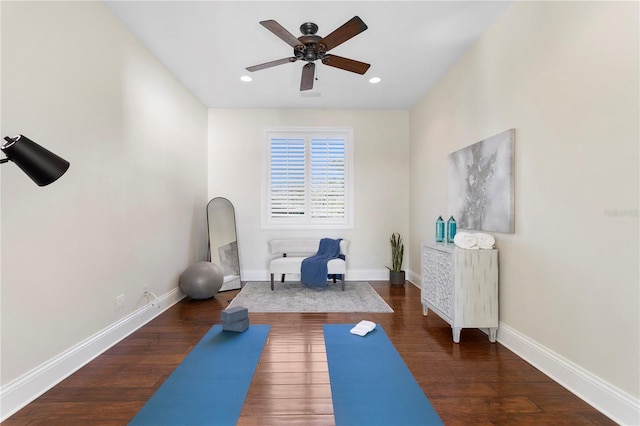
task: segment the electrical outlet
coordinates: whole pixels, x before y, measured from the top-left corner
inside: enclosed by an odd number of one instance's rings
[[[124,294],[122,294],[116,297],[116,310],[117,310],[121,309],[124,305],[124,298],[125,298]]]
[[[372,256],[371,258],[370,256],[370,264],[374,264],[376,260],[376,257]]]

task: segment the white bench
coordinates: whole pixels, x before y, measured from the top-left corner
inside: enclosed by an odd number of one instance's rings
[[[282,274],[281,282],[284,282],[285,274],[300,274],[302,260],[316,254],[319,247],[320,239],[277,239],[270,241],[270,254],[280,256],[271,260],[269,267],[271,282],[271,290],[274,290],[274,274]],[[345,288],[346,260],[341,259],[330,259],[327,265],[328,271],[328,275],[333,275],[333,282],[336,283],[336,275],[341,274],[341,285],[343,292]],[[340,253],[346,256],[349,242],[345,240],[341,240],[340,245]]]

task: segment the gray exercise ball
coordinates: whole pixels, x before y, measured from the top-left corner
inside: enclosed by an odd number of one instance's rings
[[[224,279],[222,269],[217,265],[210,262],[197,262],[186,269],[180,276],[179,285],[181,289],[185,294],[193,299],[207,299],[212,297],[219,291],[223,284]]]

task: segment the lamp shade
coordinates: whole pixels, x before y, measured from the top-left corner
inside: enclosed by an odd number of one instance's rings
[[[0,148],[7,157],[7,159],[13,162],[21,169],[39,186],[44,186],[53,182],[63,175],[69,167],[70,163],[22,135],[18,135],[12,138],[4,137],[5,141]]]

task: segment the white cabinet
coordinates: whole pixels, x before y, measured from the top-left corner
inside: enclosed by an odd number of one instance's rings
[[[421,294],[424,316],[430,309],[451,325],[454,342],[459,343],[461,328],[489,328],[489,341],[495,342],[498,325],[498,250],[469,250],[461,249],[452,244],[440,243],[422,243],[422,261]]]

